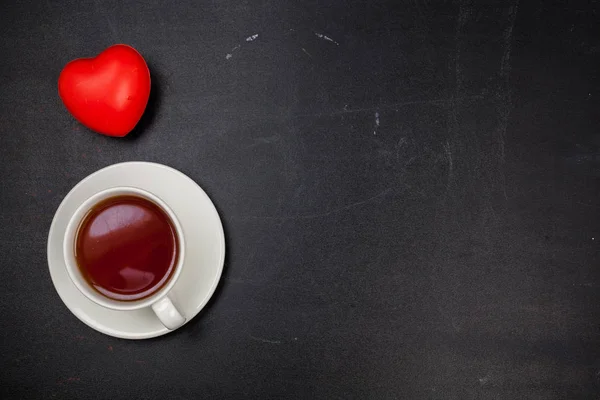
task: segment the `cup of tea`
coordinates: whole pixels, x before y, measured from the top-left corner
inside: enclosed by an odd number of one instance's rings
[[[89,198],[75,211],[66,228],[63,245],[63,253],[68,275],[80,292],[96,304],[111,309],[125,311],[151,307],[164,326],[173,330],[184,324],[185,318],[172,302],[169,295],[181,273],[185,257],[185,241],[182,228],[174,212],[160,198],[149,192],[135,187],[114,187],[97,193]]]

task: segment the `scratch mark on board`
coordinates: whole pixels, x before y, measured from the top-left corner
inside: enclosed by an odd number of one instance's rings
[[[225,58],[228,60],[232,58],[235,51],[241,48],[241,44],[238,44],[230,50],[230,52],[226,54]],[[259,36],[258,34],[254,34],[249,36],[244,40],[247,42],[251,42],[257,39]]]
[[[317,37],[326,41],[328,41],[335,44],[335,45],[339,46],[339,43],[331,38],[323,34],[315,32],[315,34]]]
[[[449,189],[453,179],[453,162],[451,149],[449,141],[446,141],[446,145],[445,143],[444,148],[446,155],[446,156],[448,163],[448,176],[447,189]]]
[[[489,382],[490,379],[489,374],[483,377],[478,379],[479,382],[482,386]]]
[[[402,136],[396,145],[396,160],[399,161],[400,159],[400,151],[405,143],[407,138],[403,137]]]
[[[582,283],[580,284],[572,284],[572,286],[587,287],[591,287],[589,288],[596,287],[598,286],[591,283]]]
[[[498,111],[500,119],[497,131],[497,135],[498,141],[500,162],[504,164],[505,156],[505,139],[508,122],[510,116],[512,105],[512,100],[510,91],[509,82],[511,67],[511,61],[512,41],[513,31],[519,4],[519,0],[516,0],[509,9],[508,14],[508,24],[503,34],[503,53],[500,66],[500,76],[504,82],[504,87],[502,91],[499,95],[501,97],[501,101],[498,107]]]
[[[375,136],[380,125],[380,116],[378,111],[376,111],[375,114],[375,127],[373,133]]]
[[[260,137],[253,139],[253,144],[250,145],[245,147],[245,149],[249,149],[257,146],[262,144],[266,144],[266,145],[274,143],[280,140],[280,136],[278,135],[271,135],[273,136],[265,137]]]
[[[508,79],[508,75],[511,69],[511,65],[510,60],[512,48],[512,41],[513,31],[515,23],[519,5],[519,0],[516,0],[513,5],[509,8],[508,15],[508,24],[503,34],[503,54],[501,62],[500,73],[503,78]]]
[[[307,55],[312,58],[313,56],[304,48],[302,48],[302,51]]]
[[[279,340],[268,339],[259,337],[257,337],[250,335],[250,338],[253,340],[264,343],[273,344],[281,344],[281,341]]]
[[[469,1],[461,1],[459,5],[459,11],[457,20],[456,25],[455,37],[456,47],[456,51],[454,59],[454,63],[456,86],[456,97],[462,88],[462,68],[460,62],[461,55],[462,51],[461,39],[465,26],[470,14],[470,6]]]
[[[236,46],[231,49],[231,53],[228,53],[225,58],[228,60],[233,57],[233,53],[241,47],[242,46],[238,45]]]

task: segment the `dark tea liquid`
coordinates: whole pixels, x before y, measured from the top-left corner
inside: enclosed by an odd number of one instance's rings
[[[75,245],[75,256],[80,270],[89,284],[106,297],[121,301],[130,301],[142,299],[154,293],[167,283],[174,271],[178,258],[178,243],[175,229],[169,216],[156,204],[144,198],[128,195],[107,199],[97,204],[84,218],[78,230]]]

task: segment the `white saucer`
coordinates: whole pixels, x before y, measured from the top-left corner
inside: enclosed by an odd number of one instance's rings
[[[90,175],[77,184],[67,195],[58,208],[51,225],[48,240],[48,261],[51,277],[58,294],[68,308],[83,322],[94,329],[108,335],[128,339],[141,339],[159,336],[171,332],[163,326],[150,308],[132,311],[118,311],[107,309],[92,302],[79,292],[68,276],[62,253],[62,243],[67,223],[73,213],[87,198],[104,189],[117,186],[129,186],[141,188],[155,194],[171,207],[177,216],[182,226],[186,241],[186,256],[181,275],[171,292],[173,301],[189,322],[206,304],[216,289],[223,269],[225,253],[224,231],[217,211],[208,196],[197,184],[184,174],[172,168],[159,164],[144,162],[128,162],[109,166]]]

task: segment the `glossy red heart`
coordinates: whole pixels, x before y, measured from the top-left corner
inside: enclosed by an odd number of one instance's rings
[[[143,114],[149,98],[151,83],[149,70],[143,57],[133,48],[122,43],[108,48],[95,57],[78,59],[69,62],[61,72],[58,83],[59,94],[68,111],[82,124],[95,131],[102,134],[121,137],[127,135],[135,126]]]

